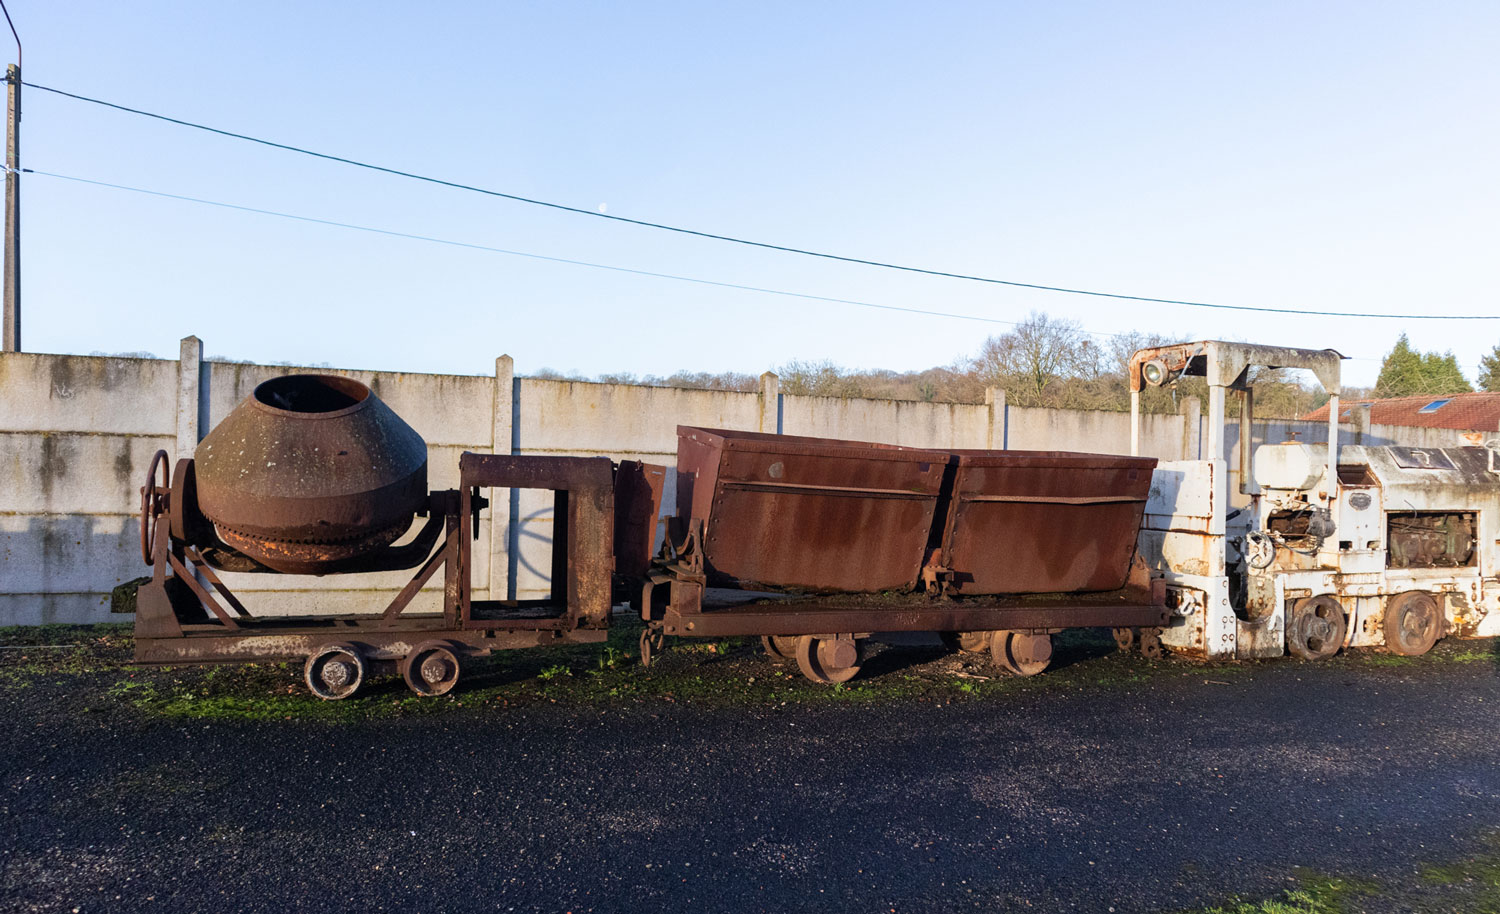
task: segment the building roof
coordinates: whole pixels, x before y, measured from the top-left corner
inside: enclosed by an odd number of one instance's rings
[[[1350,422],[1350,409],[1369,405],[1371,424],[1455,429],[1473,431],[1500,431],[1500,392],[1473,392],[1440,396],[1426,395],[1379,399],[1341,400],[1341,421]],[[1326,404],[1302,418],[1313,421],[1328,421],[1328,408]]]

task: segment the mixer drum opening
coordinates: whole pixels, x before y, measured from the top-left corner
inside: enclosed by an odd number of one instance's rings
[[[325,375],[290,375],[269,380],[257,386],[253,394],[256,401],[269,407],[291,413],[324,414],[343,410],[363,402],[371,393],[368,387],[354,379]]]
[[[224,542],[270,568],[287,573],[323,574],[359,568],[360,560],[389,546],[408,530],[427,501],[427,448],[422,438],[365,385],[354,379],[329,375],[291,375],[264,381],[202,440],[195,456],[198,503]]]

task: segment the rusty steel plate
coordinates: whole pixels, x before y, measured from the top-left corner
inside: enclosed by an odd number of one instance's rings
[[[945,452],[857,442],[678,426],[678,512],[702,524],[702,549],[709,578],[716,586],[802,590],[816,592],[875,592],[915,587],[929,542],[949,455]]]
[[[1116,590],[1126,583],[1156,459],[1053,452],[955,451],[956,464],[943,539],[943,565],[953,572],[952,588],[955,593],[977,595],[1078,592]]]
[[[630,578],[643,578],[648,572],[656,543],[657,521],[663,497],[667,467],[627,459],[619,463],[615,471],[614,484],[614,542],[615,574]]]

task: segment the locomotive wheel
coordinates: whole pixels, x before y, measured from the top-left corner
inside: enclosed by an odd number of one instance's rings
[[[1318,660],[1332,657],[1342,648],[1347,630],[1347,619],[1340,603],[1329,594],[1299,600],[1294,606],[1286,624],[1286,638],[1288,651],[1298,658],[1306,660]]]
[[[143,560],[148,567],[154,564],[153,552],[158,518],[165,509],[165,500],[170,488],[170,468],[166,450],[158,450],[153,457],[147,473],[145,485],[141,489],[141,510],[140,543]]]
[[[1162,659],[1165,653],[1161,638],[1161,630],[1157,628],[1141,629],[1138,634],[1138,644],[1141,655],[1145,658],[1153,661]]]
[[[1443,615],[1439,602],[1430,594],[1419,590],[1396,595],[1388,600],[1383,616],[1384,635],[1386,648],[1398,654],[1409,656],[1419,656],[1429,651],[1437,641],[1443,628]]]
[[[1113,637],[1119,651],[1127,653],[1135,646],[1136,638],[1136,633],[1134,629],[1130,628],[1114,628],[1112,631]]]
[[[795,660],[797,649],[797,636],[761,636],[761,642],[768,657],[778,664]]]
[[[807,679],[814,682],[826,684],[846,682],[854,677],[860,669],[861,644],[853,638],[825,639],[804,635],[796,638],[796,656],[799,668]]]
[[[401,664],[402,676],[409,688],[419,696],[432,697],[448,694],[458,682],[461,670],[458,658],[447,644],[439,641],[429,641],[418,646],[403,659]]]
[[[357,648],[347,643],[337,643],[324,646],[308,658],[304,670],[304,680],[311,692],[322,700],[338,700],[350,697],[357,691],[363,682],[367,671],[366,663]]]
[[[649,668],[657,655],[661,652],[665,645],[665,635],[663,629],[653,626],[648,626],[643,629],[639,639],[640,663],[643,668]]]
[[[1051,635],[1006,631],[996,631],[992,637],[990,643],[991,656],[996,665],[1018,676],[1033,676],[1045,670],[1050,663],[1053,653]]]
[[[968,653],[981,653],[988,648],[991,633],[984,631],[978,632],[940,632],[939,634],[944,644],[950,651]]]

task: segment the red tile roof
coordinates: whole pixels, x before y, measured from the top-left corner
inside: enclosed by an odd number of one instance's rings
[[[1349,422],[1349,409],[1370,405],[1372,424],[1456,429],[1474,431],[1500,431],[1500,392],[1474,392],[1439,396],[1426,395],[1367,400],[1342,400],[1340,408],[1342,421]],[[1328,409],[1326,405],[1302,417],[1312,421],[1327,421]],[[1440,401],[1446,401],[1430,411],[1421,411]]]

